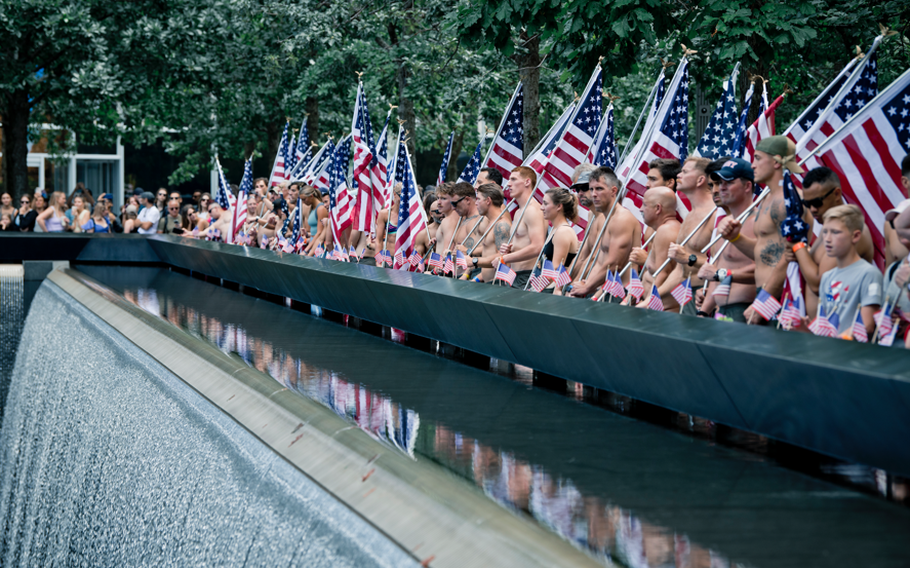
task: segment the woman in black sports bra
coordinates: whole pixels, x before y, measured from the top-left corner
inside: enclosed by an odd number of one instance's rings
[[[555,188],[547,191],[544,196],[541,208],[544,217],[552,226],[552,235],[544,246],[543,252],[544,258],[551,261],[555,270],[562,264],[567,267],[571,264],[578,252],[579,246],[578,238],[570,223],[576,219],[578,203],[577,198],[570,190],[563,188]],[[554,293],[560,293],[557,288]]]

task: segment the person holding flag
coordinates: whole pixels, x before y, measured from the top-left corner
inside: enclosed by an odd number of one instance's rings
[[[500,248],[501,262],[507,264],[516,275],[512,280],[512,286],[523,290],[531,275],[535,262],[546,240],[546,224],[536,200],[533,207],[530,203],[537,184],[537,176],[533,169],[526,166],[518,166],[511,171],[509,181],[510,194],[520,208],[513,223],[509,240]]]
[[[577,255],[579,247],[579,243],[576,235],[568,222],[576,218],[578,205],[576,196],[567,189],[563,188],[549,189],[545,194],[540,208],[544,218],[552,227],[551,234],[542,250],[542,256],[554,266],[569,266]],[[562,289],[557,287],[554,291],[554,295],[562,295]]]
[[[479,277],[472,271],[472,275],[476,281],[489,283],[493,281],[495,271],[494,262],[499,256],[499,249],[507,242],[511,229],[511,219],[509,215],[503,214],[504,196],[502,188],[494,183],[486,183],[477,187],[475,200],[478,212],[485,218],[478,228],[481,240],[471,253],[472,258],[471,262],[473,267],[481,269]],[[497,175],[499,171],[493,170]]]
[[[387,251],[391,252],[394,248],[397,232],[397,227],[402,187],[402,183],[396,183],[393,188],[392,195],[392,203],[389,207],[379,212],[376,223],[376,241],[379,251],[370,250],[364,255],[364,259],[368,258],[379,257],[380,253]],[[389,263],[384,254],[382,262]]]
[[[641,274],[641,283],[645,288],[650,290],[654,284],[660,287],[673,270],[675,264],[668,265],[655,279],[652,275],[667,257],[669,246],[677,240],[681,225],[676,216],[676,194],[670,189],[666,187],[656,187],[647,190],[644,195],[640,209],[645,225],[656,232],[648,250],[641,247],[634,247],[630,255],[630,260],[633,264],[644,268]],[[666,309],[676,311],[677,307],[673,302],[671,297],[664,301]],[[629,303],[631,299],[631,294],[625,302]]]

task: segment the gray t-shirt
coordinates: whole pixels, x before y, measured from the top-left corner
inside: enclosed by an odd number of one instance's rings
[[[835,267],[822,275],[820,286],[820,298],[826,314],[830,318],[832,314],[836,312],[840,319],[838,330],[840,334],[851,329],[857,308],[861,306],[882,305],[882,275],[876,267],[861,259],[844,268]]]

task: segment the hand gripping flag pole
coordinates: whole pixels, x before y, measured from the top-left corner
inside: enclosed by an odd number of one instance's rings
[[[499,214],[493,221],[487,229],[481,236],[479,240],[467,251],[467,256],[471,256],[471,253],[482,243],[489,233],[508,210],[509,205],[510,205],[516,201],[513,199],[504,205],[502,210]]]
[[[683,241],[679,243],[682,246],[686,245],[688,242],[714,215],[721,208],[715,206],[699,223],[686,237]],[[656,278],[669,263],[672,260],[668,257],[658,269],[652,274],[652,278]]]

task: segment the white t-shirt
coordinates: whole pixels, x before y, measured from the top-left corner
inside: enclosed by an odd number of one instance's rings
[[[136,230],[140,234],[154,234],[157,232],[157,228],[160,217],[160,213],[156,206],[147,206],[140,211],[137,217],[139,224],[149,222],[153,223],[149,229],[144,229],[140,227]]]

